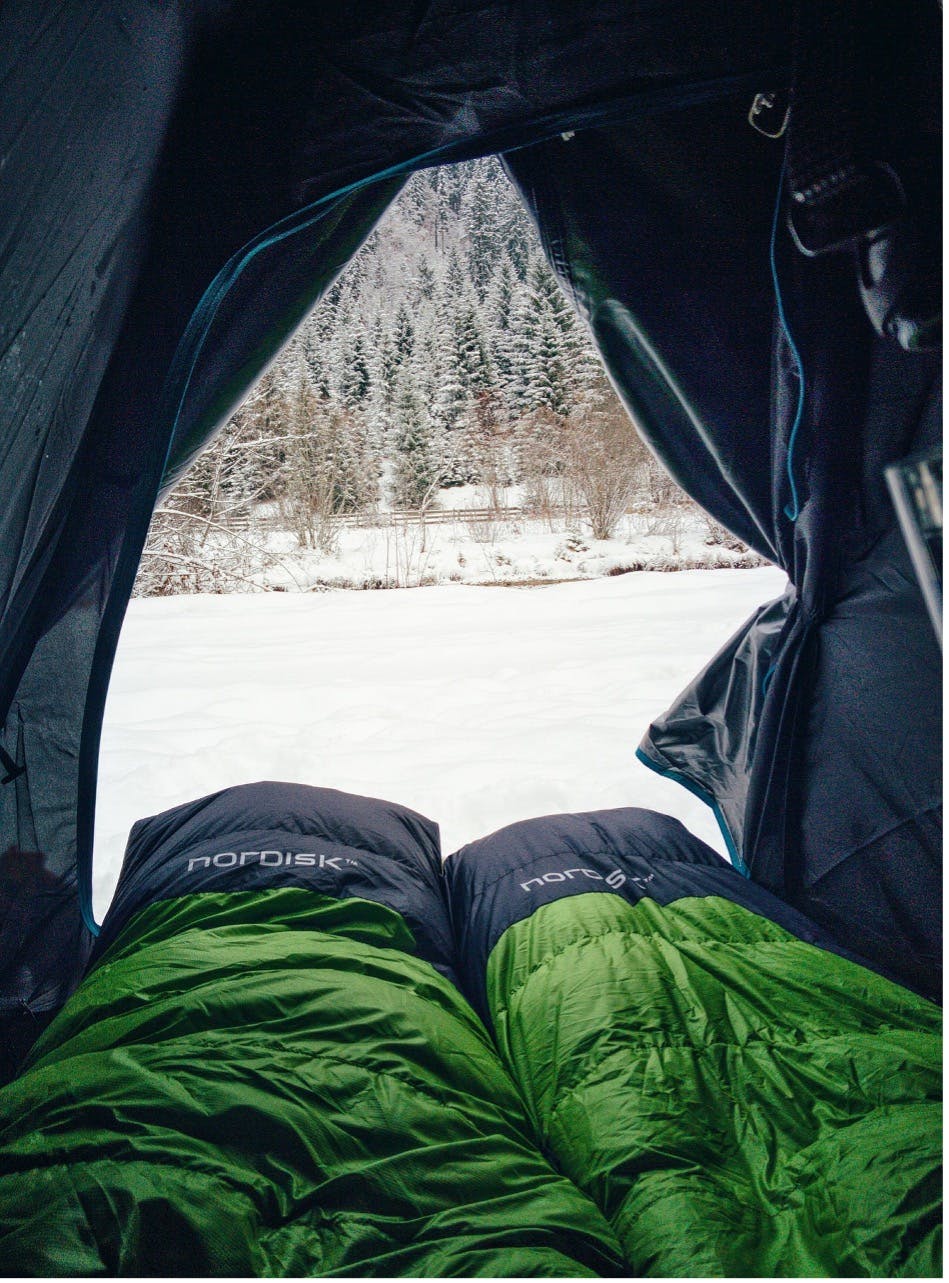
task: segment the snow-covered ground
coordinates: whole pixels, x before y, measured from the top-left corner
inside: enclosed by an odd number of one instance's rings
[[[288,532],[268,536],[267,545],[280,558],[254,577],[264,584],[292,591],[312,587],[414,586],[448,582],[486,584],[589,578],[635,569],[671,569],[683,566],[709,565],[721,568],[755,561],[754,554],[710,542],[708,521],[696,511],[671,509],[655,514],[631,513],[622,518],[610,539],[593,539],[586,522],[517,517],[458,519],[422,526],[416,519],[370,527],[340,526],[331,552],[302,551]]]
[[[334,519],[326,524],[324,547],[304,547],[274,504],[260,505],[251,519],[231,533],[215,528],[188,554],[202,561],[204,573],[187,577],[193,563],[186,559],[181,580],[165,572],[176,565],[174,550],[158,569],[147,553],[144,566],[151,578],[139,582],[139,592],[206,589],[240,593],[259,588],[295,592],[334,588],[412,587],[446,583],[490,585],[592,578],[634,570],[674,570],[704,566],[724,568],[759,564],[761,559],[693,505],[638,505],[618,519],[610,539],[595,539],[581,505],[555,503],[548,517],[529,513],[516,485],[492,492],[485,487],[467,486],[443,490],[427,521],[381,508],[360,518]]]
[[[721,850],[715,822],[700,801],[639,765],[633,754],[642,733],[757,605],[781,592],[785,576],[771,566],[753,569],[642,573],[538,587],[476,587],[460,584],[382,592],[281,593],[136,599],[129,607],[110,690],[100,761],[93,899],[100,919],[110,901],[130,824],[137,818],[228,785],[268,778],[313,783],[390,799],[415,808],[440,823],[444,853],[512,821],[557,811],[636,805],[669,811]]]

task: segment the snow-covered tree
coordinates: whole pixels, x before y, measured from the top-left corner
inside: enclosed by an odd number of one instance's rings
[[[549,311],[541,311],[534,335],[534,348],[530,355],[528,367],[528,400],[530,409],[547,408],[557,415],[566,416],[570,406],[570,394],[566,347],[563,334],[553,314]]]
[[[440,480],[440,463],[436,429],[411,379],[406,377],[402,382],[396,403],[395,452],[393,475],[393,500],[400,506],[417,510],[430,503]]]
[[[414,292],[420,301],[432,301],[435,296],[437,285],[436,276],[428,254],[422,254],[416,261],[416,282]]]
[[[395,322],[393,339],[397,362],[400,365],[410,359],[414,350],[415,334],[414,325],[403,299],[399,304]]]
[[[366,344],[363,334],[359,329],[348,336],[348,341],[343,348],[343,360],[339,390],[342,401],[347,407],[356,408],[366,402],[369,397],[372,385],[372,379]]]
[[[469,398],[474,399],[490,390],[494,381],[490,350],[479,310],[473,298],[462,300],[454,315],[454,359],[457,363],[463,385]]]
[[[498,189],[493,167],[488,167],[484,161],[475,163],[473,177],[468,187],[463,205],[463,217],[467,241],[468,275],[479,301],[484,299],[498,260],[504,248],[498,229]]]
[[[623,416],[584,326],[544,258],[530,219],[496,157],[416,173],[291,343],[193,471],[178,499],[193,527],[262,501],[288,503],[295,486],[302,504],[324,509],[330,517],[374,499],[384,453],[403,503],[418,504],[432,486],[509,477],[513,468],[541,497],[580,468],[572,444],[582,449],[583,432],[611,423],[609,453],[623,450]]]
[[[510,322],[498,363],[507,373],[504,393],[510,414],[514,418],[537,407],[536,386],[535,353],[541,319],[534,296],[526,284],[520,284],[515,288],[510,307]]]

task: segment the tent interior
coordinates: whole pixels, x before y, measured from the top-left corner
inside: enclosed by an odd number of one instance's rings
[[[0,413],[4,421],[0,459],[0,705],[1,996],[7,1078],[80,980],[95,937],[90,880],[98,744],[112,660],[152,511],[335,280],[414,169],[497,153],[538,229],[547,259],[590,330],[614,385],[643,437],[680,485],[722,524],[789,575],[786,593],[760,609],[642,738],[640,756],[714,805],[737,868],[880,970],[930,998],[941,990],[941,710],[939,645],[883,473],[888,464],[933,452],[940,443],[939,260],[941,203],[940,6],[930,2],[823,5],[675,0],[659,4],[437,1],[420,5],[271,3],[78,4],[9,0],[0,13]]]

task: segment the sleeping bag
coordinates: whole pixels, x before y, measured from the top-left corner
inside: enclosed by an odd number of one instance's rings
[[[665,1276],[941,1276],[941,1028],[938,1008],[836,948],[811,922],[747,880],[673,819],[641,809],[537,819],[510,826],[457,852],[446,863],[462,980],[489,1024],[546,1147],[566,1174],[592,1197],[616,1230],[630,1273]]]
[[[523,1106],[485,1031],[456,987],[435,825],[405,808],[328,790],[273,783],[236,787],[140,822],[132,830],[120,882],[88,976],[33,1050],[24,1074],[0,1093],[0,1272],[7,1275],[135,1275],[570,1276],[619,1271],[613,1233],[588,1197],[552,1169],[533,1142]]]

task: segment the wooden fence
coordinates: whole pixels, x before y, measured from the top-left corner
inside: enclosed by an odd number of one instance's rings
[[[563,505],[552,505],[541,511],[523,507],[492,507],[451,509],[431,508],[421,512],[413,510],[369,510],[339,515],[333,519],[343,525],[362,528],[403,526],[422,523],[426,526],[457,523],[478,525],[490,523],[542,518],[562,518],[568,515],[568,509]],[[221,525],[236,532],[246,532],[252,529],[275,529],[283,525],[278,514],[256,514],[244,511],[231,513],[221,519]]]

